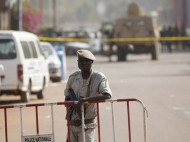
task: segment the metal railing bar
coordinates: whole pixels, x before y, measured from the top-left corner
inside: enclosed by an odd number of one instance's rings
[[[129,142],[131,142],[131,131],[130,118],[130,114],[129,101],[127,101],[127,107],[128,121],[128,130],[129,138]]]
[[[38,114],[38,106],[35,106],[36,118],[36,128],[37,136],[39,133],[39,127]]]
[[[70,131],[69,118],[68,120],[69,116],[69,109],[67,105],[66,106],[66,113],[67,127],[68,133],[67,137],[67,141],[70,142]]]
[[[84,105],[81,106],[82,108],[81,107],[82,111],[82,136],[83,142],[86,142],[85,135],[85,129],[84,116]]]
[[[8,133],[7,122],[7,108],[4,108],[4,114],[5,128],[5,138],[6,142],[8,142],[8,135],[7,131]]]
[[[97,114],[98,128],[98,141],[101,142],[101,136],[100,123],[100,118],[99,107],[99,103],[95,103],[97,104]]]
[[[23,135],[23,128],[24,130],[23,125],[23,109],[24,108],[20,107],[20,118],[21,130],[21,138]]]
[[[51,112],[52,124],[52,134],[54,134],[54,111],[53,104],[51,104]]]
[[[112,122],[113,132],[114,142],[116,142],[116,138],[115,125],[114,112],[113,102],[111,102],[112,116]]]

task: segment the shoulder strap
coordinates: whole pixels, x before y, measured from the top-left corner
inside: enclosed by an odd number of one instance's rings
[[[92,77],[94,73],[95,72],[93,72],[90,78],[87,90],[87,96],[85,97],[89,97],[90,95],[90,89]]]

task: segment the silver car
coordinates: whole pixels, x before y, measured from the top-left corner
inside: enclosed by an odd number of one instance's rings
[[[61,81],[61,61],[60,61],[58,56],[53,46],[48,42],[40,42],[41,45],[44,51],[47,56],[47,60],[49,68],[50,80],[53,82],[57,82]]]
[[[67,56],[68,55],[76,55],[76,51],[80,49],[85,49],[89,50],[94,54],[99,54],[101,50],[101,44],[102,46],[101,39],[102,37],[101,32],[95,30],[89,29],[82,29],[78,30],[67,30],[63,31],[62,36],[64,38],[79,39],[79,41],[71,42],[66,42],[64,46],[65,46]],[[82,41],[83,40],[85,41]]]

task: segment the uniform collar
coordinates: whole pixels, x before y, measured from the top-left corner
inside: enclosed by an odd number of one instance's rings
[[[82,85],[83,84],[83,80],[81,71],[80,70],[78,76],[77,74],[77,79],[79,79],[79,81]],[[92,76],[94,71],[92,70],[90,75],[88,79],[87,80],[86,86],[87,85],[88,85],[90,80]]]

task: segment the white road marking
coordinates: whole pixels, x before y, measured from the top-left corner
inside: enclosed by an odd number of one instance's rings
[[[174,110],[184,110],[186,108],[183,107],[179,107],[175,106],[171,108]]]

